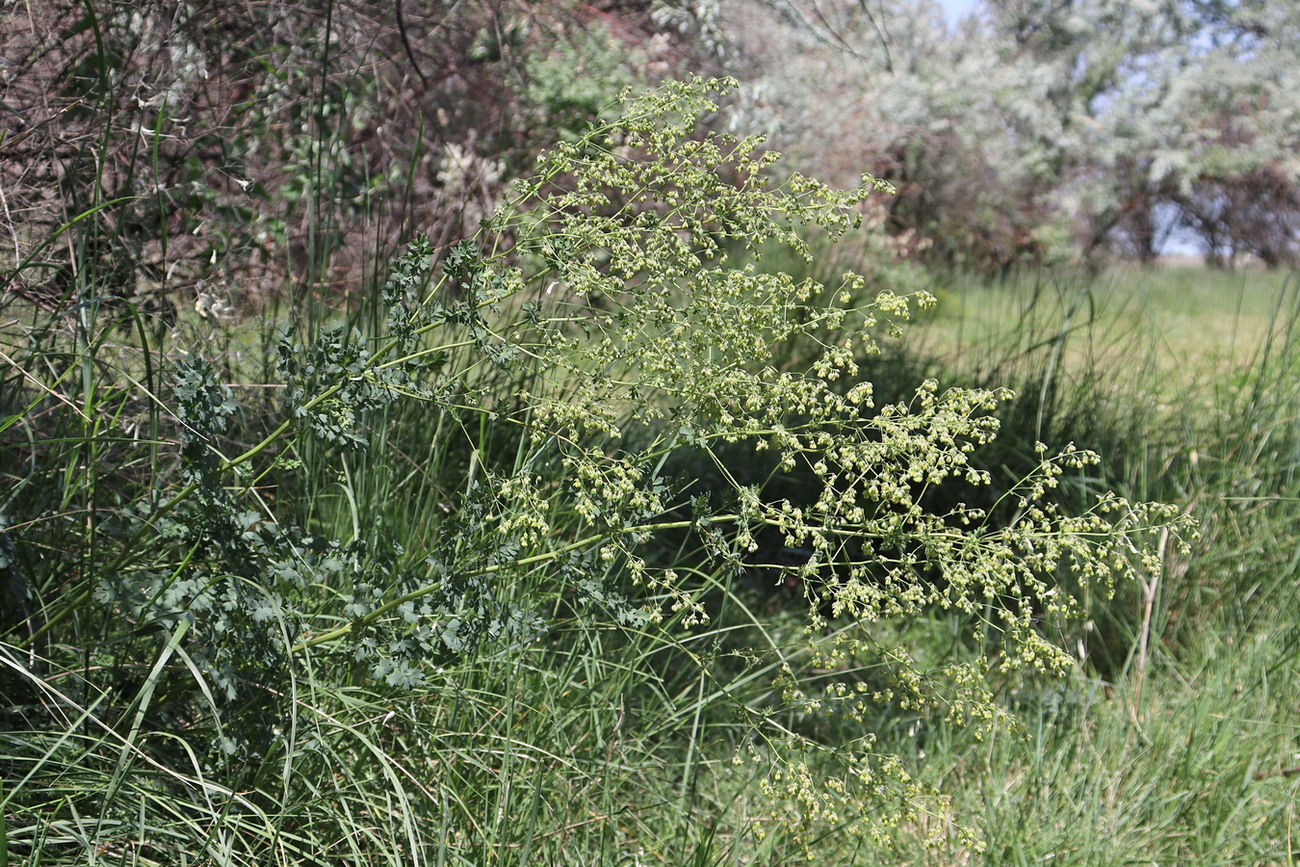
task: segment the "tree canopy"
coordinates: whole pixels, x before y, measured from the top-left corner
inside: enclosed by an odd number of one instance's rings
[[[1117,0],[989,0],[956,26],[948,25],[936,4],[927,2],[860,3],[807,0],[767,5],[760,24],[754,1],[726,4],[727,21],[760,94],[754,107],[781,121],[781,144],[826,172],[867,169],[894,183],[902,194],[890,205],[893,230],[919,233],[931,241],[929,254],[949,263],[994,269],[1026,260],[1076,260],[1104,252],[1149,262],[1178,231],[1217,265],[1250,254],[1271,267],[1297,262],[1300,164],[1300,101],[1294,47],[1300,34],[1300,4],[1293,2],[1132,2]]]

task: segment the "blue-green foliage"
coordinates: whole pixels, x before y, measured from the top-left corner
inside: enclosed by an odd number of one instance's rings
[[[428,666],[472,655],[485,640],[517,640],[541,629],[537,616],[501,599],[490,575],[476,574],[464,561],[468,553],[490,569],[511,562],[521,551],[517,539],[486,529],[498,507],[490,488],[475,483],[459,507],[434,534],[434,553],[413,558],[396,542],[321,537],[251,496],[249,465],[223,456],[240,411],[233,392],[210,362],[192,355],[175,365],[171,384],[181,449],[179,489],[155,491],[119,518],[121,537],[143,534],[179,558],[159,567],[104,574],[94,594],[99,603],[115,606],[135,622],[171,628],[181,617],[193,622],[193,658],[216,696],[225,701],[243,700],[249,684],[271,689],[289,674],[288,655],[331,596],[342,596],[342,621],[351,627],[344,651],[374,677],[396,688],[421,684]],[[443,352],[417,352],[421,332],[447,323],[465,328],[486,358],[503,365],[509,355],[494,343],[478,309],[497,287],[470,244],[455,245],[441,267],[462,294],[445,304],[427,298],[433,251],[427,239],[419,238],[393,264],[383,289],[385,334],[372,336],[331,326],[305,346],[283,328],[279,341],[280,370],[285,379],[284,410],[290,430],[344,452],[364,450],[370,434],[367,424],[397,399],[416,399],[435,407],[446,404],[457,386],[447,379],[428,388],[425,382],[443,366]],[[283,452],[258,479],[263,486],[289,474],[297,464]],[[468,539],[491,540],[486,548],[466,548]],[[393,364],[377,364],[377,354],[398,358]]]

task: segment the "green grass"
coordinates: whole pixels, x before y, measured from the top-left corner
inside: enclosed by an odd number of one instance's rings
[[[801,670],[801,621],[788,601],[702,570],[700,592],[714,615],[708,628],[627,628],[610,619],[585,620],[553,596],[558,628],[440,669],[428,682],[396,696],[331,651],[295,659],[282,696],[255,693],[228,707],[186,643],[187,620],[121,631],[122,609],[92,605],[85,584],[109,554],[117,568],[148,575],[160,552],[119,547],[138,496],[176,473],[168,453],[177,436],[155,386],[162,352],[129,317],[86,316],[62,338],[28,311],[9,308],[5,351],[11,359],[5,471],[13,485],[5,508],[31,516],[8,531],[25,544],[16,564],[45,609],[12,626],[3,657],[8,710],[0,737],[6,849],[22,863],[318,863],[328,843],[331,863],[408,863],[413,851],[435,864],[788,863],[791,841],[758,834],[767,802],[756,795],[758,767],[729,762],[744,736],[733,719],[775,700],[771,681],[781,660]],[[1095,606],[1064,640],[1077,643],[1079,669],[1063,681],[1016,675],[1003,681],[999,698],[1025,728],[997,727],[981,741],[926,716],[885,709],[867,723],[884,751],[908,756],[930,790],[931,810],[894,831],[889,849],[830,833],[816,850],[834,863],[1292,863],[1300,663],[1293,614],[1300,471],[1294,339],[1287,298],[1263,274],[1270,328],[1230,331],[1246,366],[1211,352],[1219,376],[1186,380],[1143,355],[1126,357],[1156,377],[1140,381],[1108,367],[1117,356],[1103,306],[1061,340],[1061,319],[1046,319],[1036,340],[1016,318],[987,316],[971,325],[942,310],[870,369],[884,395],[923,376],[1027,383],[1024,398],[1009,405],[995,461],[1009,461],[1045,430],[1105,449],[1096,485],[1177,502],[1198,517],[1201,535],[1186,556],[1167,549],[1164,572]],[[436,548],[451,505],[468,497],[476,464],[520,461],[521,439],[477,410],[431,418],[419,404],[401,404],[376,416],[367,451],[347,455],[303,443],[290,454],[309,468],[264,493],[268,504],[282,498],[318,533],[366,543],[399,538],[408,548]],[[895,637],[929,664],[972,658],[963,622],[936,616],[898,624]],[[255,322],[217,327],[196,321],[180,325],[250,376],[264,350]],[[826,745],[853,740],[860,722],[790,713],[780,724]],[[275,404],[236,384],[242,406],[229,441],[250,446]],[[552,579],[541,569],[518,573],[502,601],[547,598]],[[1182,289],[1148,293],[1142,321],[1177,320]],[[983,356],[938,353],[950,333],[969,334],[983,327]],[[1035,309],[1004,284],[971,301]],[[694,541],[681,537],[671,557],[689,569]],[[66,539],[104,535],[105,548],[70,549]],[[1198,315],[1213,318],[1246,306],[1244,295]],[[62,636],[37,653],[23,631]],[[966,825],[988,848],[979,855],[957,832]],[[343,589],[319,584],[320,605],[335,604]],[[527,383],[487,379],[489,390],[505,394]],[[1033,359],[1054,353],[1060,361],[1046,377]],[[254,744],[221,745],[253,731],[268,739]],[[1055,312],[1083,294],[1073,282]],[[758,663],[753,641],[775,654]],[[1097,351],[1070,356],[1075,341]],[[1158,394],[1180,399],[1151,407]]]
[[[1098,275],[1070,272],[1014,274],[999,282],[967,277],[936,278],[934,282],[941,301],[935,315],[912,333],[911,341],[954,362],[969,356],[1003,360],[1016,353],[1034,353],[1037,342],[1066,335],[1061,362],[1081,374],[1097,367],[1122,369],[1129,378],[1139,376],[1173,389],[1215,381],[1227,369],[1250,364],[1276,326],[1281,325],[1297,287],[1287,273],[1262,271],[1226,272],[1183,266],[1148,268],[1117,266]]]
[[[755,665],[747,648],[756,638],[798,668],[801,626],[786,602],[702,574],[714,624],[706,629],[628,630],[611,622],[572,626],[446,669],[398,699],[327,654],[295,661],[286,705],[254,696],[235,709],[223,707],[208,674],[185,650],[185,625],[121,634],[87,660],[74,640],[32,656],[21,640],[5,645],[4,795],[8,852],[44,863],[317,863],[324,842],[340,863],[404,863],[414,850],[437,863],[786,863],[789,842],[758,835],[757,769],[727,760],[741,742],[728,717],[771,701],[772,661]],[[1066,638],[1081,642],[1079,671],[1063,682],[1018,676],[1005,681],[1000,699],[1025,724],[1022,732],[1003,727],[979,742],[930,718],[883,709],[870,723],[883,750],[909,756],[933,792],[933,812],[898,829],[890,849],[826,837],[817,851],[839,863],[1177,863],[1288,864],[1295,797],[1297,656],[1292,609],[1300,452],[1297,448],[1293,334],[1280,314],[1246,367],[1220,367],[1220,382],[1133,381],[1105,368],[1107,352],[1058,366],[1049,421],[1055,434],[1111,435],[1099,483],[1176,501],[1198,516],[1202,534],[1187,557],[1170,551],[1148,607],[1140,586],[1094,606],[1092,625]],[[166,412],[132,384],[156,378],[157,357],[106,317],[67,347],[11,323],[5,352],[27,363],[10,380],[42,374],[49,385],[9,408],[11,499],[39,519],[11,528],[27,545],[20,565],[51,623],[77,623],[77,633],[115,634],[113,609],[96,610],[75,588],[96,571],[94,549],[62,557],[68,535],[108,530],[133,489],[168,476]],[[432,547],[450,504],[465,495],[475,461],[519,454],[520,439],[476,413],[433,421],[415,404],[377,422],[368,450],[350,457],[298,448],[294,458],[321,468],[266,496],[294,495],[294,509],[322,533]],[[970,366],[901,344],[874,371],[882,391],[934,372],[951,380],[1025,377],[1022,333],[988,334],[988,354]],[[966,657],[962,623],[937,617],[900,625],[897,639],[934,663]],[[1030,388],[1004,421],[1001,460],[1043,431],[1042,389]],[[256,323],[217,328],[195,321],[195,336],[231,354],[259,352]],[[272,737],[253,762],[224,757],[220,739],[248,724]],[[855,737],[851,721],[793,716],[784,723],[828,745]],[[954,319],[943,312],[919,326],[919,345],[934,348]],[[550,593],[544,573],[522,574],[510,589],[520,597]],[[1087,321],[1067,339],[1104,341],[1107,328]],[[141,549],[118,566],[146,571],[155,552]],[[966,825],[989,847],[978,856],[956,831]],[[1149,409],[1152,394],[1182,394],[1176,405]],[[120,431],[126,418],[154,419],[152,430]],[[1046,327],[1033,352],[1052,352],[1055,333]],[[1139,662],[1140,625],[1150,621],[1148,655]],[[270,409],[247,389],[240,396],[253,413]],[[233,440],[260,422],[238,415]],[[920,855],[920,837],[935,834],[939,846]],[[1103,383],[1111,401],[1089,405]]]

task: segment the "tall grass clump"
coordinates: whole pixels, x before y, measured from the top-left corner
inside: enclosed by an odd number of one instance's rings
[[[0,652],[5,704],[0,756],[7,851],[32,863],[437,864],[785,862],[852,845],[872,850],[946,807],[877,733],[889,711],[978,734],[1004,724],[993,690],[1012,672],[1067,670],[1071,653],[1051,641],[1058,623],[1081,614],[1065,586],[1102,591],[1156,570],[1152,540],[1180,524],[1176,510],[1102,492],[1076,512],[1059,508],[1050,492],[1098,461],[1087,449],[1033,446],[1031,465],[986,508],[957,501],[935,510],[929,492],[956,483],[978,493],[994,481],[970,456],[996,438],[1005,391],[920,381],[898,399],[879,400],[861,366],[927,297],[865,292],[859,273],[819,281],[732,263],[728,249],[780,243],[807,254],[804,232],[843,237],[877,182],[843,193],[796,174],[778,181],[760,140],[703,131],[728,83],[695,81],[623,97],[612,119],[547,153],[473,238],[443,249],[416,239],[361,306],[330,317],[304,304],[257,358],[256,326],[163,352],[129,302],[106,308],[92,289],[53,313],[12,306],[5,329],[3,562],[9,603]],[[797,628],[774,627],[754,615],[737,582],[759,572],[800,587],[805,604]],[[981,635],[959,659],[914,652],[911,627],[933,611],[961,611]],[[802,479],[797,499],[770,482],[786,473]],[[773,533],[794,557],[775,557],[757,538]],[[786,347],[801,340],[813,348],[794,365]],[[770,476],[736,471],[747,461],[772,467]],[[683,467],[712,466],[706,487]]]

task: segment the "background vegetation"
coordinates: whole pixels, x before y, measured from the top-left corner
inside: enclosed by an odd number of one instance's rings
[[[1294,4],[990,3],[957,28],[924,3],[184,3],[155,2],[14,5],[1,12],[5,258],[0,337],[0,864],[639,864],[1290,863],[1300,760],[1294,592],[1300,515],[1295,260]],[[740,89],[671,85],[627,102],[614,97],[696,70],[736,73]],[[1144,268],[1178,231],[1216,268]],[[774,164],[746,131],[769,131],[789,159]]]
[[[947,25],[936,3],[796,3],[723,5],[724,31],[734,34],[752,63],[753,94],[747,113],[789,150],[835,181],[865,165],[903,191],[887,207],[892,234],[913,233],[934,262],[989,272],[1017,264],[1094,260],[1107,254],[1150,263],[1175,236],[1217,266],[1252,257],[1274,267],[1296,265],[1297,223],[1294,41],[1300,22],[1295,3],[988,0],[958,24]]]

